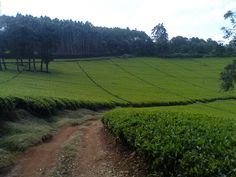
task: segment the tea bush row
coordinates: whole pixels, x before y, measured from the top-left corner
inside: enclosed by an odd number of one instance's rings
[[[46,117],[50,116],[56,112],[58,110],[64,110],[66,109],[71,110],[75,110],[81,108],[85,108],[93,110],[96,110],[106,108],[113,108],[117,105],[116,104],[112,102],[101,102],[103,103],[98,102],[82,101],[59,98],[41,97],[22,97],[24,98],[18,97],[7,97],[3,98],[0,98],[0,113],[9,112],[15,109],[24,109],[37,116],[46,118]]]
[[[9,112],[15,109],[24,109],[39,117],[47,117],[53,114],[58,110],[65,110],[63,109],[73,110],[81,108],[85,108],[93,110],[105,109],[109,109],[114,108],[118,106],[125,107],[142,107],[165,106],[188,105],[192,104],[199,103],[206,103],[213,102],[219,100],[236,100],[236,97],[230,96],[232,97],[225,97],[205,99],[201,99],[191,100],[176,102],[177,101],[171,102],[152,102],[128,103],[122,102],[124,103],[114,102],[99,102],[87,101],[73,100],[65,98],[42,97],[14,97],[10,96],[8,97],[0,97],[0,114],[4,112]]]
[[[224,176],[231,177],[236,176],[236,120],[228,118],[210,117],[205,115],[185,113],[176,112],[144,111],[131,108],[133,109],[116,110],[106,113],[102,120],[108,129],[116,136],[138,151],[149,163],[151,169],[159,174],[163,176],[191,176],[199,177]]]

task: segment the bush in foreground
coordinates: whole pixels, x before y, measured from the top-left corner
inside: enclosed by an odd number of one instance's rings
[[[157,172],[163,176],[197,176],[201,177],[218,176],[224,176],[231,177],[236,176],[236,120],[225,118],[211,117],[203,115],[175,112],[145,111],[141,109],[121,109],[109,112],[105,114],[102,120],[109,130],[115,135],[136,149],[142,155],[147,159],[150,165],[151,169]]]
[[[6,112],[10,112],[15,109],[23,109],[28,111],[32,114],[39,117],[46,119],[54,114],[55,114],[56,111],[61,110],[74,110],[82,108],[90,109],[91,110],[108,109],[113,108],[119,104],[112,102],[92,102],[88,101],[72,100],[64,98],[42,97],[0,97],[0,115]],[[0,121],[4,118],[1,115]]]

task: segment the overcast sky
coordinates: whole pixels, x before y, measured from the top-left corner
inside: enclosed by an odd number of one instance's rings
[[[229,10],[236,11],[236,0],[0,0],[2,14],[11,15],[16,15],[17,13],[26,14],[30,14],[34,16],[48,16],[52,18],[67,19],[72,19],[78,21],[91,21],[95,26],[120,27],[124,28],[128,27],[132,29],[136,28],[145,32],[150,35],[152,28],[159,23],[164,23],[170,38],[179,35],[187,37],[200,37],[205,39],[212,38],[215,40],[222,40],[223,33],[220,28],[227,25],[227,21],[224,21],[223,15]]]

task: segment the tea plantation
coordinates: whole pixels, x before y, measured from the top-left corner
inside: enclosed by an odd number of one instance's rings
[[[69,62],[57,61],[50,63],[50,73],[30,72],[24,72],[19,73],[9,67],[9,71],[0,73],[0,96],[4,96],[35,97],[39,96],[74,99],[82,101],[110,102],[127,103],[150,103],[154,102],[163,103],[185,101],[189,101],[199,99],[207,99],[231,96],[235,96],[235,92],[225,93],[220,90],[219,74],[227,64],[231,62],[234,58],[212,58],[190,59],[170,59],[148,58],[142,58],[120,59],[114,58],[109,60],[83,61],[73,61]]]
[[[119,109],[106,113],[102,119],[107,128],[117,137],[137,150],[139,154],[145,158],[148,162],[152,171],[162,176],[218,176],[223,176],[232,177],[236,176],[236,125],[235,112],[236,101],[224,101],[216,104],[181,106],[175,106],[167,108],[139,108]]]
[[[15,109],[20,110],[25,109],[34,116],[30,124],[40,126],[42,121],[42,137],[36,137],[35,142],[40,142],[43,136],[48,136],[52,130],[50,117],[58,110],[85,108],[92,110],[121,107],[150,107],[148,108],[119,108],[105,114],[102,120],[106,127],[118,138],[133,148],[148,161],[151,173],[163,176],[223,176],[236,177],[236,91],[225,92],[221,91],[220,86],[219,74],[227,64],[235,58],[212,58],[178,59],[142,58],[99,58],[101,59],[59,60],[50,63],[50,73],[30,72],[25,71],[16,72],[14,66],[8,66],[8,71],[0,71],[0,113],[8,112]],[[14,144],[20,145],[16,139],[12,139],[9,133],[13,126],[6,127],[1,129],[2,122],[9,122],[5,125],[12,125],[8,117],[0,116],[0,133],[5,135],[0,138],[0,157],[5,157],[11,165],[15,151],[11,151],[7,145]],[[28,138],[23,147],[26,148],[32,144]],[[5,160],[0,163],[0,168],[5,165]],[[23,132],[33,129],[25,127]],[[20,117],[24,118],[24,114],[20,113]]]

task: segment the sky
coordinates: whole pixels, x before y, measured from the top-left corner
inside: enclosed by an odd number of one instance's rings
[[[199,37],[205,39],[211,38],[217,41],[223,40],[223,33],[220,28],[224,26],[229,26],[229,22],[224,20],[223,15],[229,10],[236,11],[236,0],[0,0],[1,4],[1,14],[10,15],[14,16],[18,13],[24,14],[29,14],[35,16],[48,16],[52,18],[66,19],[70,19],[78,21],[89,21],[96,26],[117,27],[135,29],[144,31],[150,36],[152,28],[159,23],[163,23],[168,33],[170,38],[180,35],[186,37]]]

